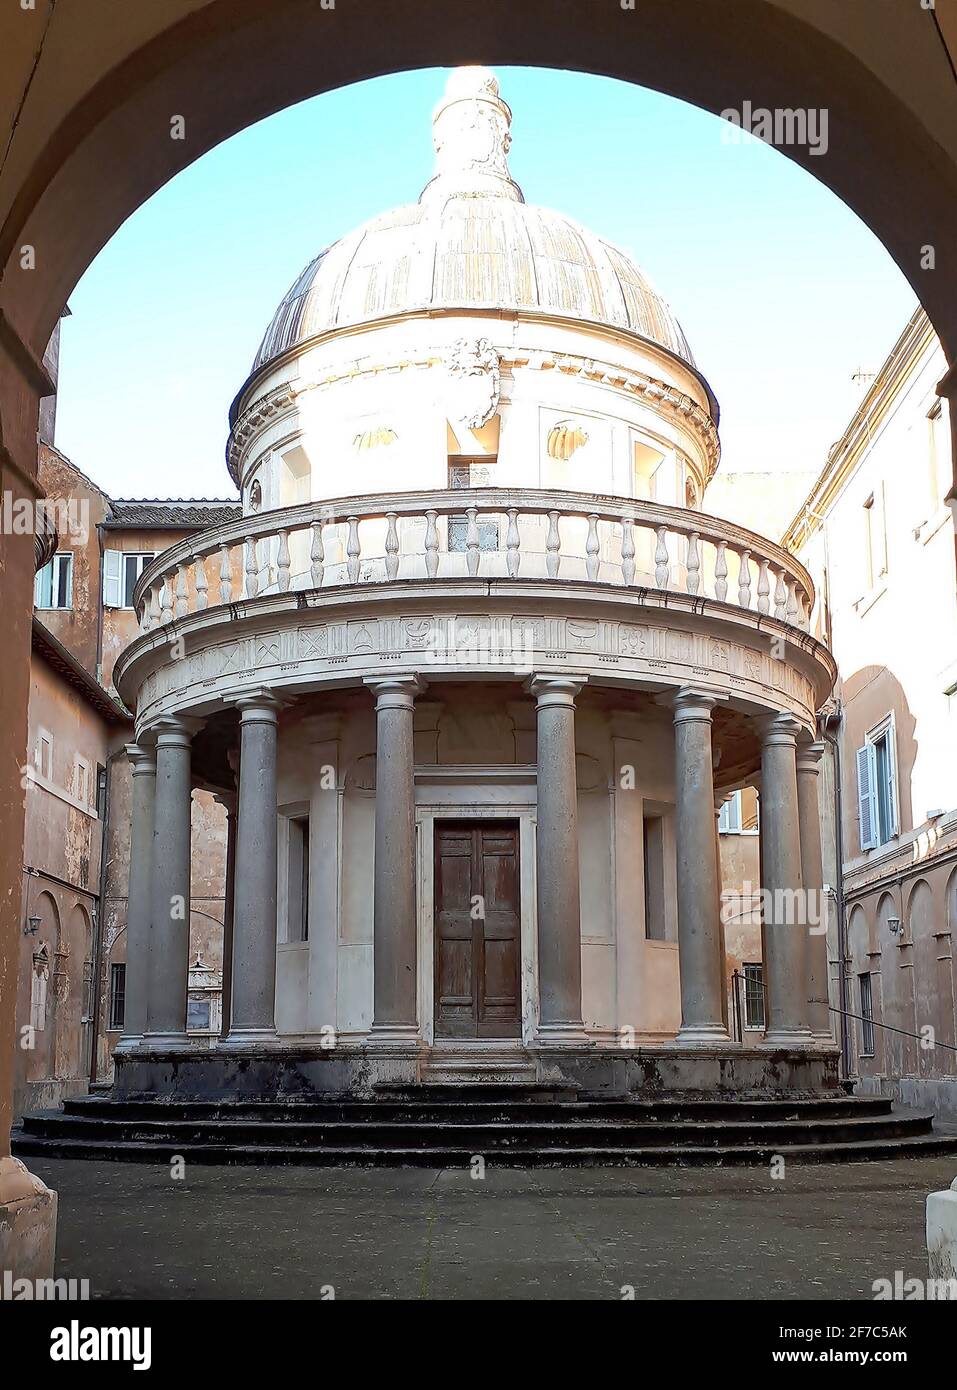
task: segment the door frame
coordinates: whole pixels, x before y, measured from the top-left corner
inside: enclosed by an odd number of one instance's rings
[[[434,879],[435,821],[510,820],[518,822],[519,844],[521,1038],[498,1040],[440,1039],[442,1049],[529,1045],[535,1041],[539,1017],[535,877],[536,769],[515,765],[491,768],[422,767],[415,770],[418,1015],[422,1040],[432,1046],[435,1042],[434,1013]]]

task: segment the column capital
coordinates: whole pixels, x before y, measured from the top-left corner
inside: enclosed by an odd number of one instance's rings
[[[760,716],[755,722],[755,726],[758,731],[764,746],[796,746],[798,737],[805,727],[792,715],[783,712],[775,715]]]
[[[586,675],[558,675],[532,674],[525,680],[524,689],[536,699],[538,708],[553,706],[573,707],[576,698],[588,679]]]
[[[376,709],[398,708],[413,709],[416,696],[424,692],[428,683],[416,672],[405,672],[385,676],[365,677],[362,682],[372,691],[376,698]]]
[[[690,721],[702,721],[711,722],[713,709],[721,697],[715,693],[700,687],[685,685],[674,692],[670,691],[658,697],[656,702],[672,709],[675,723]]]
[[[131,765],[133,777],[142,776],[155,776],[156,770],[156,752],[154,747],[147,746],[134,742],[125,745],[125,751],[127,758]]]
[[[162,718],[153,725],[151,730],[156,733],[156,747],[189,747],[195,734],[203,728],[204,720],[184,715],[175,715]]]
[[[268,688],[263,687],[242,694],[230,702],[240,712],[241,724],[256,723],[276,724],[281,702]]]
[[[797,772],[818,776],[820,769],[820,763],[826,747],[824,741],[803,742],[799,741],[797,747]]]

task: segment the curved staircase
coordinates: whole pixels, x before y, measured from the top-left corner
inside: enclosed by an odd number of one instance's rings
[[[13,1135],[13,1151],[17,1156],[168,1163],[174,1154],[197,1164],[465,1167],[479,1154],[491,1165],[517,1167],[766,1164],[776,1155],[798,1162],[864,1160],[957,1152],[957,1134],[935,1134],[930,1115],[895,1109],[890,1100],[841,1096],[791,1099],[639,1098],[612,1100],[580,1094],[574,1087],[500,1082],[486,1085],[436,1084],[384,1089],[373,1099],[333,1096],[261,1101],[116,1100],[98,1096],[65,1101],[63,1110],[28,1114]]]

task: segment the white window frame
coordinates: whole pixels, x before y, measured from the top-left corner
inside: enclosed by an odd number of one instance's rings
[[[37,779],[52,783],[53,775],[53,764],[54,742],[53,734],[46,728],[40,727],[37,731],[35,759],[35,770]]]
[[[80,754],[76,754],[74,761],[73,784],[73,793],[77,801],[85,808],[90,805],[91,781],[91,763]]]
[[[73,575],[73,551],[57,551],[36,575],[35,583],[34,606],[42,611],[70,611],[73,606],[72,579]],[[66,568],[66,601],[62,604],[52,602],[55,593],[59,590],[59,571]],[[49,580],[50,602],[43,602],[43,593]]]
[[[877,725],[865,734],[865,744],[856,751],[860,843],[862,852],[889,844],[899,833],[900,827],[899,796],[898,790],[899,782],[895,717],[892,711]],[[889,825],[881,825],[877,744],[887,740],[889,777],[887,787],[890,816]]]
[[[718,822],[718,829],[720,834],[755,835],[759,833],[759,824],[752,828],[743,827],[743,789],[737,788],[721,806]]]
[[[103,571],[103,607],[129,611],[133,608],[132,602],[127,602],[126,583],[126,573],[128,560],[137,561],[133,588],[145,569],[156,557],[156,552],[125,551],[107,548],[104,552]],[[132,600],[132,592],[128,597]]]

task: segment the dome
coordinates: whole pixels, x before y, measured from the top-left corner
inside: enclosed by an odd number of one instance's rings
[[[549,316],[623,330],[660,346],[695,368],[686,337],[672,311],[625,252],[559,212],[527,204],[508,170],[511,112],[500,96],[497,81],[487,69],[465,68],[454,71],[433,119],[436,171],[417,203],[396,208],[373,218],[320,253],[299,275],[279,306],[257,352],[252,374],[276,357],[318,335],[411,312],[477,310]]]

